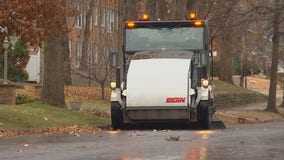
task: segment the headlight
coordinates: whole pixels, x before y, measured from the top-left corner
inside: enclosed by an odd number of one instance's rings
[[[112,82],[110,83],[110,87],[112,90],[116,89],[117,85],[116,87],[116,82]]]
[[[209,81],[206,79],[201,79],[201,86],[205,88],[207,88],[209,85]]]

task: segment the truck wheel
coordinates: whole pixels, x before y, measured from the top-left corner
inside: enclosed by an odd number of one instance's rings
[[[122,112],[120,108],[120,104],[117,102],[111,102],[111,118],[112,126],[114,130],[121,129],[123,124],[122,116]]]
[[[211,118],[210,117],[210,111],[209,107],[210,108],[207,101],[200,101],[200,102],[197,108],[197,120],[198,124],[201,129],[209,129],[210,127]]]

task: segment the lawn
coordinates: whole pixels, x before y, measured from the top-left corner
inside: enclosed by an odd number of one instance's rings
[[[55,127],[78,126],[105,126],[110,124],[110,105],[109,101],[90,100],[90,98],[85,99],[71,98],[68,97],[66,101],[67,106],[66,109],[44,104],[39,101],[36,101],[19,105],[0,105],[0,130],[11,129],[22,129]],[[240,94],[250,98],[252,97],[247,95],[255,94],[255,92],[238,87],[219,81],[214,81],[216,99],[220,94],[219,99],[225,104],[233,103],[229,101],[236,101],[236,95]],[[70,110],[71,106],[70,105],[72,101],[77,101],[81,102],[81,107],[80,111],[74,111]],[[228,94],[233,94],[233,98],[231,99],[225,97],[225,95],[230,95]],[[82,89],[79,94],[86,95],[81,93],[87,89]],[[71,94],[71,91],[67,92]],[[239,102],[235,104],[240,104]]]
[[[53,127],[75,126],[73,125],[81,126],[92,125],[99,126],[109,124],[109,118],[106,116],[99,116],[93,112],[75,111],[69,110],[48,105],[42,103],[38,101],[34,102],[18,105],[0,105],[0,129],[7,129],[32,128]],[[100,104],[95,104],[98,106]]]
[[[214,94],[218,95],[223,94],[241,94],[245,93],[246,94],[251,93],[255,93],[254,91],[246,89],[239,87],[236,86],[226,82],[218,80],[214,80],[213,82],[214,90]]]

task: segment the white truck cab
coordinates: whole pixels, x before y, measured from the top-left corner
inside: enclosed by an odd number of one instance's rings
[[[125,26],[123,64],[123,77],[121,81],[120,76],[120,68],[117,69],[117,81],[111,83],[112,92],[111,93],[111,120],[113,129],[121,129],[125,123],[150,122],[165,122],[176,121],[197,122],[201,129],[209,129],[212,116],[215,111],[213,100],[213,88],[209,80],[210,74],[208,30],[207,20],[201,20],[191,19],[182,21],[142,21],[126,22]]]

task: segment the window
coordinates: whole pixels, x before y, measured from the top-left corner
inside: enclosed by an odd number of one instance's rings
[[[80,62],[82,54],[82,43],[77,43],[76,46],[75,62],[75,67],[78,67],[76,68],[80,67]]]
[[[114,21],[116,21],[115,25],[115,29],[118,30],[119,30],[119,17],[118,13],[115,14],[116,20]]]
[[[110,61],[110,68],[114,68],[118,66],[118,53],[113,51],[113,48],[111,48],[109,53]]]
[[[107,14],[106,13],[106,18],[107,24],[106,22],[107,32],[110,32],[109,25],[110,27],[109,23],[110,17],[110,10],[106,10]]]
[[[109,33],[114,32],[114,17],[115,19],[114,15],[115,17],[114,12],[115,11],[109,10],[107,12],[107,19],[108,17],[107,22],[108,22],[107,25],[107,30]]]
[[[101,26],[104,27],[105,25],[105,9],[103,8],[101,8]]]
[[[72,56],[72,40],[68,40],[69,53],[69,57],[71,60]]]
[[[96,6],[94,9],[94,25],[97,26],[98,24],[98,8]]]
[[[90,29],[91,31],[93,27],[92,23],[93,25],[93,17],[91,15],[90,20]]]
[[[95,45],[94,48],[94,61],[92,61],[96,64],[98,64],[98,46]]]
[[[117,53],[113,52],[112,53],[112,66],[115,67],[117,66]]]
[[[168,27],[152,26],[156,24],[151,25],[151,27],[145,28],[126,29],[125,46],[125,51],[134,51],[157,50],[166,50],[164,49],[173,50],[177,49],[182,50],[200,50],[204,49],[204,28],[200,27],[166,26]]]
[[[111,32],[114,32],[114,28],[115,18],[115,13],[113,10],[110,18],[110,20]]]
[[[89,67],[91,65],[91,61],[92,49],[92,45],[88,44],[87,54],[88,58],[87,63]]]
[[[81,12],[81,7],[79,3],[77,6],[77,10],[78,10],[80,14],[76,16],[76,20],[75,27],[78,28],[82,28],[82,22],[83,16]]]

